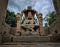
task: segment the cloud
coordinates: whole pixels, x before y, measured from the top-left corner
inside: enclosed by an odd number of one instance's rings
[[[52,0],[9,0],[7,9],[11,11],[14,11],[16,13],[20,12],[28,6],[32,6],[33,8],[34,9],[38,11],[38,12],[43,14],[43,19],[46,15],[47,14],[50,12],[51,12],[55,10],[53,4]]]
[[[48,12],[49,11],[53,11],[54,9],[54,7],[52,3],[51,5],[52,1],[50,0],[40,0],[36,2],[34,8],[34,9],[38,10],[38,12],[44,13],[42,12],[47,11]]]
[[[17,10],[16,12],[17,13],[17,11],[21,11],[22,10],[28,6],[29,4],[31,6],[39,12],[42,12],[45,8],[47,10],[48,9],[49,11],[49,8],[53,8],[52,3],[52,1],[50,0],[27,0],[29,1],[25,0],[17,0],[19,1],[15,0],[9,0],[8,7],[9,11],[10,10],[9,7],[10,5],[12,9],[13,8],[12,12],[14,9]]]

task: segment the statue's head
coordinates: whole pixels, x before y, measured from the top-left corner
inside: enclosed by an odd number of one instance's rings
[[[32,10],[32,7],[30,6],[29,5],[27,9],[29,10]]]
[[[42,13],[39,13],[40,16],[42,16]]]

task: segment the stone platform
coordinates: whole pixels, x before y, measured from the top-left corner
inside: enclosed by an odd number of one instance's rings
[[[8,38],[10,37],[5,37],[3,38],[3,42],[50,42],[50,37],[48,36],[14,36],[12,37]]]
[[[0,47],[60,47],[60,43],[45,43],[47,42],[43,43],[19,43],[11,45],[13,44],[9,42],[7,43],[9,44],[6,43],[2,45],[0,45]]]
[[[48,36],[13,36],[13,41],[11,42],[5,42],[1,44],[3,45],[0,45],[0,47],[60,47],[60,43],[55,42],[54,44],[54,42],[50,42],[50,37]]]
[[[13,42],[49,42],[50,41],[50,37],[48,36],[14,36],[13,38]]]

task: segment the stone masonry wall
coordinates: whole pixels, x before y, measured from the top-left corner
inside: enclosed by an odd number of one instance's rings
[[[53,0],[54,6],[56,10],[57,14],[56,21],[56,26],[57,30],[59,33],[60,35],[60,0]]]
[[[1,32],[5,31],[2,29],[6,28],[4,27],[5,19],[6,12],[7,4],[8,0],[0,0],[0,32],[1,34]],[[0,43],[2,41],[2,37],[1,37],[0,38]],[[0,34],[1,35],[0,36],[2,35]]]

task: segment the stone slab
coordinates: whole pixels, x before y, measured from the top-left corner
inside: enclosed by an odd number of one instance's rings
[[[13,38],[13,42],[49,42],[50,40],[51,39],[47,36],[16,36],[14,37]]]

